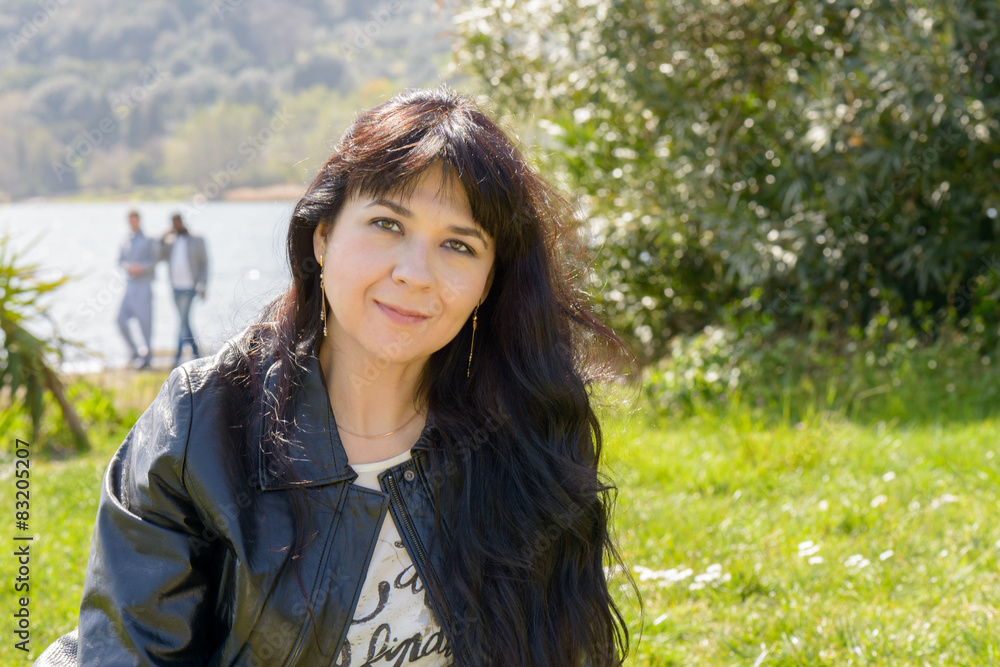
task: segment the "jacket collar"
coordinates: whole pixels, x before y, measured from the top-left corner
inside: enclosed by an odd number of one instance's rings
[[[317,356],[318,340],[310,345],[308,353],[299,355],[302,361],[297,385],[293,391],[293,442],[283,444],[291,464],[291,478],[276,467],[273,451],[278,445],[265,441],[263,434],[268,432],[274,421],[274,410],[282,362],[274,360],[265,374],[259,407],[262,430],[257,434],[259,459],[259,480],[262,490],[274,490],[295,487],[310,487],[346,481],[351,482],[358,476],[349,465],[347,455],[337,430],[324,377]],[[412,449],[414,454],[429,449],[434,428],[432,415],[428,415],[427,423]]]

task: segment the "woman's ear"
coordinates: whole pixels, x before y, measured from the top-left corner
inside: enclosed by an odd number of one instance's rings
[[[315,229],[313,235],[313,241],[314,257],[318,263],[321,257],[325,256],[326,246],[326,242],[329,230],[329,225],[325,222],[320,222]]]

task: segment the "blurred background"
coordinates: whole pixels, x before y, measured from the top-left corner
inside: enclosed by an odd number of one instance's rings
[[[31,432],[56,454],[82,449],[63,421],[77,398],[80,428],[108,442],[153,397],[172,354],[178,324],[162,265],[154,289],[154,344],[160,376],[118,371],[128,359],[114,321],[124,287],[117,259],[129,209],[139,209],[146,233],[158,238],[175,210],[207,241],[210,267],[207,297],[194,303],[193,324],[203,350],[213,351],[285,284],[283,233],[293,204],[354,114],[407,87],[444,84],[481,97],[577,210],[592,256],[584,275],[599,309],[638,356],[639,395],[627,400],[642,432],[618,438],[645,443],[641,460],[614,453],[639,505],[624,517],[625,555],[679,566],[646,569],[649,640],[637,655],[643,664],[884,664],[971,664],[997,659],[995,598],[983,617],[956,588],[950,613],[909,577],[995,565],[1000,535],[970,538],[995,516],[1000,371],[1000,7],[995,0],[742,0],[525,0],[312,0],[6,0],[0,3],[0,300],[0,383],[5,433]],[[701,529],[733,511],[734,493],[757,484],[762,514],[744,517],[754,533],[703,545]],[[851,622],[849,595],[824,635],[826,613],[801,612],[810,599],[847,586],[874,612]],[[773,597],[803,592],[794,624],[774,620]],[[870,575],[871,596],[859,593],[854,574],[892,565],[910,555],[891,576]],[[815,579],[819,544],[834,551],[842,570]],[[882,605],[894,590],[912,593],[913,606],[886,618]],[[748,554],[777,548],[771,563],[794,572],[786,582]],[[728,639],[703,645],[701,630],[677,620],[686,613]],[[907,625],[913,617],[935,618],[952,629],[939,635]],[[789,525],[774,517],[801,503],[814,507]],[[728,592],[736,602],[721,618],[706,609]],[[905,499],[872,489],[907,478]],[[743,605],[757,596],[765,621],[748,621]],[[936,522],[923,514],[931,505],[957,512]],[[661,522],[690,512],[688,529]],[[963,503],[947,489],[979,489]]]
[[[223,340],[282,282],[280,229],[290,207],[355,112],[409,86],[445,84],[486,98],[586,219],[596,257],[589,279],[603,311],[648,366],[694,345],[709,357],[695,372],[705,391],[735,385],[760,353],[786,338],[837,349],[860,339],[905,351],[959,333],[986,359],[998,343],[1000,279],[1000,137],[996,3],[796,2],[383,2],[143,2],[142,9],[112,0],[3,2],[0,25],[8,43],[0,52],[0,188],[0,226],[19,247],[39,238],[29,256],[47,269],[90,280],[77,287],[89,293],[115,288],[117,245],[126,233],[125,212],[139,201],[146,233],[157,237],[168,225],[167,214],[179,209],[214,252],[209,300],[194,311],[211,343]],[[114,341],[112,303],[100,312],[68,286],[55,313],[114,364],[125,349]],[[157,298],[156,342],[167,346],[172,303]],[[233,200],[265,202],[261,207],[227,207]],[[667,392],[677,373],[660,378]]]
[[[0,227],[10,246],[49,278],[70,277],[65,286],[46,295],[54,332],[85,347],[63,347],[62,368],[75,371],[122,367],[130,356],[115,321],[125,286],[117,254],[128,233],[127,211],[139,210],[145,235],[159,239],[170,227],[170,214],[180,211],[191,231],[205,238],[210,257],[207,298],[194,300],[192,319],[204,355],[243,327],[256,311],[287,282],[282,238],[292,206],[355,113],[407,87],[437,83],[448,77],[455,38],[451,10],[430,3],[304,2],[108,2],[103,0],[32,2],[0,4],[0,127]],[[154,283],[153,347],[160,367],[172,361],[179,323],[164,262]]]

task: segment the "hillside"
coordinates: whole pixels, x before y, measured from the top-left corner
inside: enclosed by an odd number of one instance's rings
[[[0,199],[66,194],[123,192],[135,188],[172,188],[189,196],[201,192],[211,199],[215,189],[303,181],[359,106],[370,104],[402,87],[439,82],[451,48],[451,18],[441,3],[388,0],[379,4],[355,0],[211,0],[150,0],[137,3],[124,0],[13,0],[0,6],[0,35],[6,36],[0,54]]]

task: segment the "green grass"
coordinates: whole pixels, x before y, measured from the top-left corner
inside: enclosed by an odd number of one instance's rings
[[[28,655],[14,648],[11,634],[6,631],[0,649],[0,665],[28,663],[62,633],[75,627],[102,474],[114,449],[110,441],[76,459],[46,462],[31,460],[30,497],[31,506],[30,531],[23,533],[13,528],[14,482],[9,454],[14,443],[5,447],[0,484],[3,488],[3,507],[10,508],[3,532],[5,553],[12,553],[15,547],[14,535],[32,534],[30,571],[31,650]],[[5,619],[15,611],[17,595],[13,591],[16,564],[10,556],[0,559],[0,578],[5,583],[2,601]],[[8,619],[5,629],[12,626]]]
[[[32,535],[30,569],[31,649],[27,655],[14,647],[13,635],[6,631],[0,647],[0,665],[29,663],[60,635],[75,627],[102,475],[113,453],[140,413],[154,398],[167,373],[112,371],[105,374],[72,379],[67,390],[92,438],[90,451],[68,458],[65,434],[59,432],[60,415],[57,407],[48,401],[39,442],[31,442],[30,477],[30,523],[28,532],[17,531],[14,525],[15,497],[14,457],[15,439],[30,440],[30,423],[23,413],[11,408],[9,400],[3,401],[4,415],[0,432],[3,444],[0,454],[0,506],[8,510],[2,532],[5,557],[0,559],[0,579],[4,584],[0,605],[5,619],[16,610],[21,593],[14,592],[17,564],[11,556],[16,547],[14,536]],[[6,623],[5,630],[14,628],[12,623]]]
[[[621,489],[618,498],[619,537],[625,563],[631,568],[643,600],[642,633],[630,665],[978,665],[1000,663],[1000,646],[997,495],[1000,460],[1000,419],[960,423],[862,426],[828,414],[797,426],[765,425],[743,411],[724,415],[703,415],[665,424],[609,428],[609,460]],[[634,598],[621,596],[636,636],[641,623]]]
[[[634,636],[630,665],[1000,665],[1000,523],[996,507],[1000,476],[1000,420],[996,417],[949,419],[948,412],[914,414],[912,420],[853,422],[836,413],[814,413],[803,422],[789,424],[740,406],[668,420],[642,408],[629,418],[608,421],[606,428],[608,466],[620,488],[616,514],[621,551],[642,595],[642,613],[626,586],[619,594]],[[93,450],[75,459],[32,461],[32,658],[61,633],[75,626],[101,474],[123,432],[95,441]],[[151,399],[161,378],[140,374],[139,395],[128,389],[128,379],[103,384],[133,398],[127,414]],[[11,446],[5,446],[0,466],[3,506],[13,508]],[[7,635],[0,647],[0,664],[21,664],[26,660]],[[0,558],[0,578],[12,582],[14,562]],[[13,613],[16,597],[7,583],[3,614]],[[4,548],[10,552],[14,528],[6,520]]]

